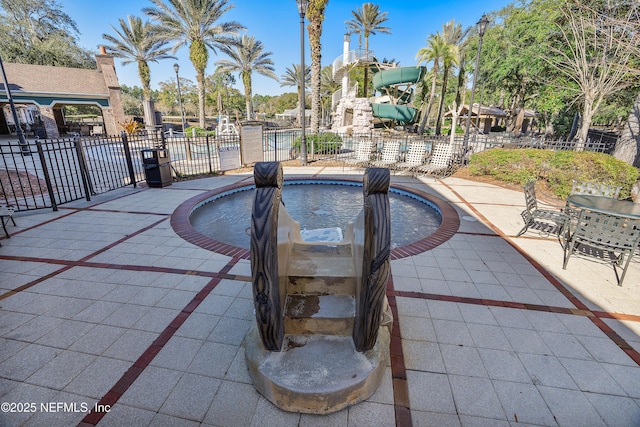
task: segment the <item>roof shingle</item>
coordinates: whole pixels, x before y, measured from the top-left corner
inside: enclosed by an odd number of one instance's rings
[[[109,92],[102,72],[95,69],[84,69],[13,63],[4,63],[7,79],[12,92],[18,91],[34,93],[77,95],[103,95],[108,96]],[[4,84],[0,83],[0,90],[4,90]]]

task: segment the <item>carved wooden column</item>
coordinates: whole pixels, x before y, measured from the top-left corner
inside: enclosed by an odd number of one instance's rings
[[[368,168],[365,172],[363,179],[364,205],[364,236],[362,284],[357,293],[356,310],[356,315],[353,336],[355,346],[358,351],[364,352],[372,349],[376,342],[384,308],[384,302],[386,286],[390,273],[390,263],[389,259],[391,240],[390,208],[388,194],[390,182],[390,170],[385,168]]]
[[[276,162],[258,162],[254,168],[254,178],[256,187],[253,204],[251,222],[251,235],[250,252],[254,303],[258,328],[264,347],[270,351],[280,351],[282,346],[284,325],[279,288],[278,275],[277,238],[278,217],[283,181],[283,172],[281,164]]]

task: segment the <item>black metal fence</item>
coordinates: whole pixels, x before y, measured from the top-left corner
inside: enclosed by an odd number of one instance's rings
[[[160,147],[166,148],[170,154],[173,176],[177,178],[221,172],[219,153],[221,147],[240,147],[239,136],[207,137],[178,137],[166,138],[164,134],[152,135],[93,137],[79,137],[60,139],[26,141],[26,145],[21,145],[18,141],[8,140],[0,141],[0,204],[9,205],[20,211],[48,208],[57,209],[58,205],[81,199],[91,200],[92,196],[130,185],[135,186],[146,178],[141,156],[141,150]]]
[[[240,137],[235,134],[214,136],[192,136],[186,137],[180,134],[173,134],[169,135],[159,132],[152,135],[137,135],[129,138],[129,143],[133,152],[137,155],[139,161],[140,151],[144,149],[161,147],[168,150],[173,174],[177,178],[218,173],[223,169],[220,160],[220,148],[233,148],[239,151],[240,147]],[[134,161],[134,165],[141,163]]]
[[[135,186],[146,178],[141,157],[141,150],[161,147],[169,152],[173,179],[219,173],[226,168],[220,153],[231,151],[241,157],[241,137],[236,134],[209,136],[183,136],[158,132],[133,136],[89,137],[27,141],[27,145],[21,145],[16,141],[6,140],[0,141],[0,204],[10,205],[19,211],[47,208],[57,209],[58,205],[81,199],[91,200],[93,196],[126,186]],[[331,160],[339,163],[354,156],[358,142],[370,139],[380,150],[388,140],[400,141],[400,153],[406,152],[413,141],[424,140],[429,151],[435,142],[451,140],[449,136],[419,136],[415,134],[378,132],[337,134],[324,131],[321,135],[307,135],[308,161]],[[476,152],[495,147],[524,148],[528,147],[558,150],[577,150],[611,152],[612,140],[590,140],[586,143],[555,141],[524,137],[493,135],[469,135],[468,146]],[[265,161],[286,161],[298,158],[301,149],[299,129],[267,130],[262,133],[262,146],[253,148],[262,152],[253,154]],[[454,144],[463,144],[463,137],[455,136]],[[238,157],[237,166],[242,163]]]
[[[601,138],[590,138],[585,142],[558,140],[551,140],[540,137],[520,136],[511,136],[507,134],[492,134],[490,135],[474,135],[470,136],[470,144],[474,149],[474,151],[481,151],[487,149],[496,147],[509,148],[539,148],[537,149],[580,151],[611,153],[615,145],[616,140],[609,138],[605,139]]]
[[[19,211],[49,208],[56,210],[58,205],[84,198],[90,200],[91,196],[129,185],[134,185],[142,179],[142,175],[136,175],[130,149],[126,138],[75,138],[68,139],[34,140],[22,145],[15,141],[0,141],[0,149],[3,165],[0,171],[0,190],[2,194],[3,203],[12,206]]]
[[[3,141],[0,145],[0,152],[2,156],[2,166],[0,170],[0,190],[2,197],[0,202],[13,207],[17,210],[26,210],[52,206],[50,195],[53,191],[47,191],[51,181],[47,178],[48,170],[43,168],[43,162],[35,143],[31,142],[24,146],[15,141]]]

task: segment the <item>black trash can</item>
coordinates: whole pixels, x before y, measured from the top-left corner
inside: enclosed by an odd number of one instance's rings
[[[34,135],[41,139],[46,139],[47,137],[47,135],[46,130],[44,126],[36,126],[34,129]]]
[[[145,173],[145,177],[148,187],[159,188],[171,185],[172,179],[169,153],[167,149],[157,148],[152,149],[145,149],[141,150],[142,161]]]

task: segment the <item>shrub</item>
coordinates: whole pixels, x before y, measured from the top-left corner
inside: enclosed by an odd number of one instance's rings
[[[196,137],[209,136],[213,136],[215,135],[215,131],[211,131],[198,127],[187,127],[185,130],[185,134],[187,137],[191,137],[194,135],[194,131],[195,131],[195,135]]]
[[[450,135],[451,131],[450,127],[442,127],[441,132],[442,135]],[[458,125],[456,125],[456,134],[464,134],[465,129],[462,127]]]
[[[129,119],[123,123],[119,123],[119,126],[124,130],[127,135],[133,135],[139,132],[144,126],[140,123],[132,119]]]
[[[558,151],[535,149],[511,149],[495,148],[472,155],[468,168],[471,175],[486,175],[508,183],[523,185],[531,179],[546,181],[550,190],[557,196],[564,199],[568,196],[571,190],[573,180],[595,182],[622,187],[620,194],[620,198],[629,198],[632,186],[637,182],[640,170],[607,154],[590,152]]]
[[[332,133],[323,133],[321,134],[314,134],[306,135],[307,147],[308,152],[311,152],[312,143],[313,145],[314,154],[333,154],[342,148],[342,139],[339,135]],[[301,152],[301,137],[296,137],[293,142],[292,148],[298,152]]]

